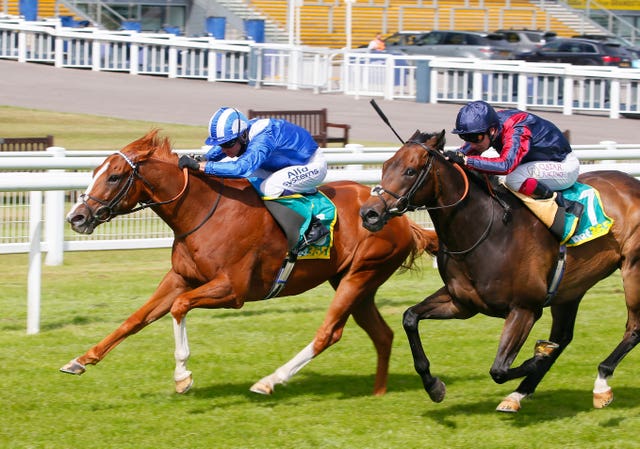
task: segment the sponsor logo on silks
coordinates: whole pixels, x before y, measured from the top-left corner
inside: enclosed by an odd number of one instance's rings
[[[295,185],[310,178],[316,177],[319,173],[319,169],[309,170],[306,166],[301,168],[297,168],[287,172],[288,180],[282,183],[286,187],[290,187]]]

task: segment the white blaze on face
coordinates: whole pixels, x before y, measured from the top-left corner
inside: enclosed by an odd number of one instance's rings
[[[109,166],[109,162],[106,162],[95,174],[92,179],[85,191],[85,195],[88,195],[91,191],[96,182],[100,177],[103,174],[108,170]],[[73,215],[76,208],[82,204],[82,199],[79,199],[68,214],[67,217],[68,218]]]

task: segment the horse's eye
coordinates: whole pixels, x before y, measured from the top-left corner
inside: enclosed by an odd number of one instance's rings
[[[407,168],[405,172],[405,176],[415,176],[417,173],[417,171],[413,168]]]
[[[115,174],[113,174],[109,176],[107,182],[110,183],[118,183],[120,179],[120,176]]]

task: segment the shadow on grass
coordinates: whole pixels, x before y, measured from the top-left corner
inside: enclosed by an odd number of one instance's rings
[[[518,413],[502,413],[494,410],[503,398],[496,398],[484,399],[473,402],[466,401],[462,404],[447,405],[446,400],[440,404],[431,403],[425,394],[426,403],[432,404],[422,415],[435,421],[444,426],[455,428],[459,425],[458,420],[460,416],[499,416],[507,423],[519,428],[525,428],[529,426],[564,418],[573,418],[580,414],[587,412],[601,413],[601,411],[593,408],[591,391],[586,391],[582,389],[559,389],[539,392],[521,402],[522,408]],[[637,409],[637,399],[640,395],[640,388],[631,387],[614,388],[615,401],[607,408],[624,409]],[[606,427],[614,427],[620,424],[620,420],[611,420],[606,422]]]
[[[197,399],[207,401],[224,397],[234,397],[265,405],[284,404],[301,400],[309,400],[310,396],[321,398],[328,397],[335,399],[349,399],[373,396],[374,375],[358,375],[338,374],[330,375],[310,372],[299,374],[285,385],[276,385],[273,395],[263,395],[254,393],[249,390],[251,384],[246,382],[233,382],[204,385],[195,383],[193,388],[188,394]],[[418,395],[424,392],[419,377],[412,374],[390,374],[388,384],[388,394],[414,392]],[[222,406],[233,406],[237,401],[232,401],[227,404],[226,400]],[[450,385],[455,385],[456,379],[448,378]],[[483,376],[472,376],[477,380]],[[466,377],[464,381],[475,380]],[[222,405],[218,401],[216,408]]]

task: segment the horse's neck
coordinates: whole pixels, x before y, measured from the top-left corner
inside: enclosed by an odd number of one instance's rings
[[[454,189],[445,186],[437,197],[436,206],[430,209],[430,215],[439,237],[445,241],[453,239],[452,244],[461,241],[477,239],[480,234],[484,232],[491,220],[495,221],[497,212],[493,209],[500,206],[497,200],[492,198],[488,188],[481,186],[483,179],[474,179],[470,177],[468,191],[465,196],[464,188]]]
[[[187,187],[182,195],[174,201],[168,204],[155,207],[154,211],[170,226],[176,235],[181,235],[192,232],[196,228],[213,224],[225,217],[244,217],[248,219],[263,203],[255,191],[245,179],[225,179],[207,175],[190,173]],[[165,190],[157,200],[162,201],[179,194],[183,186],[184,176],[172,176],[171,179],[181,179],[174,186]],[[159,181],[166,183],[166,179]]]

